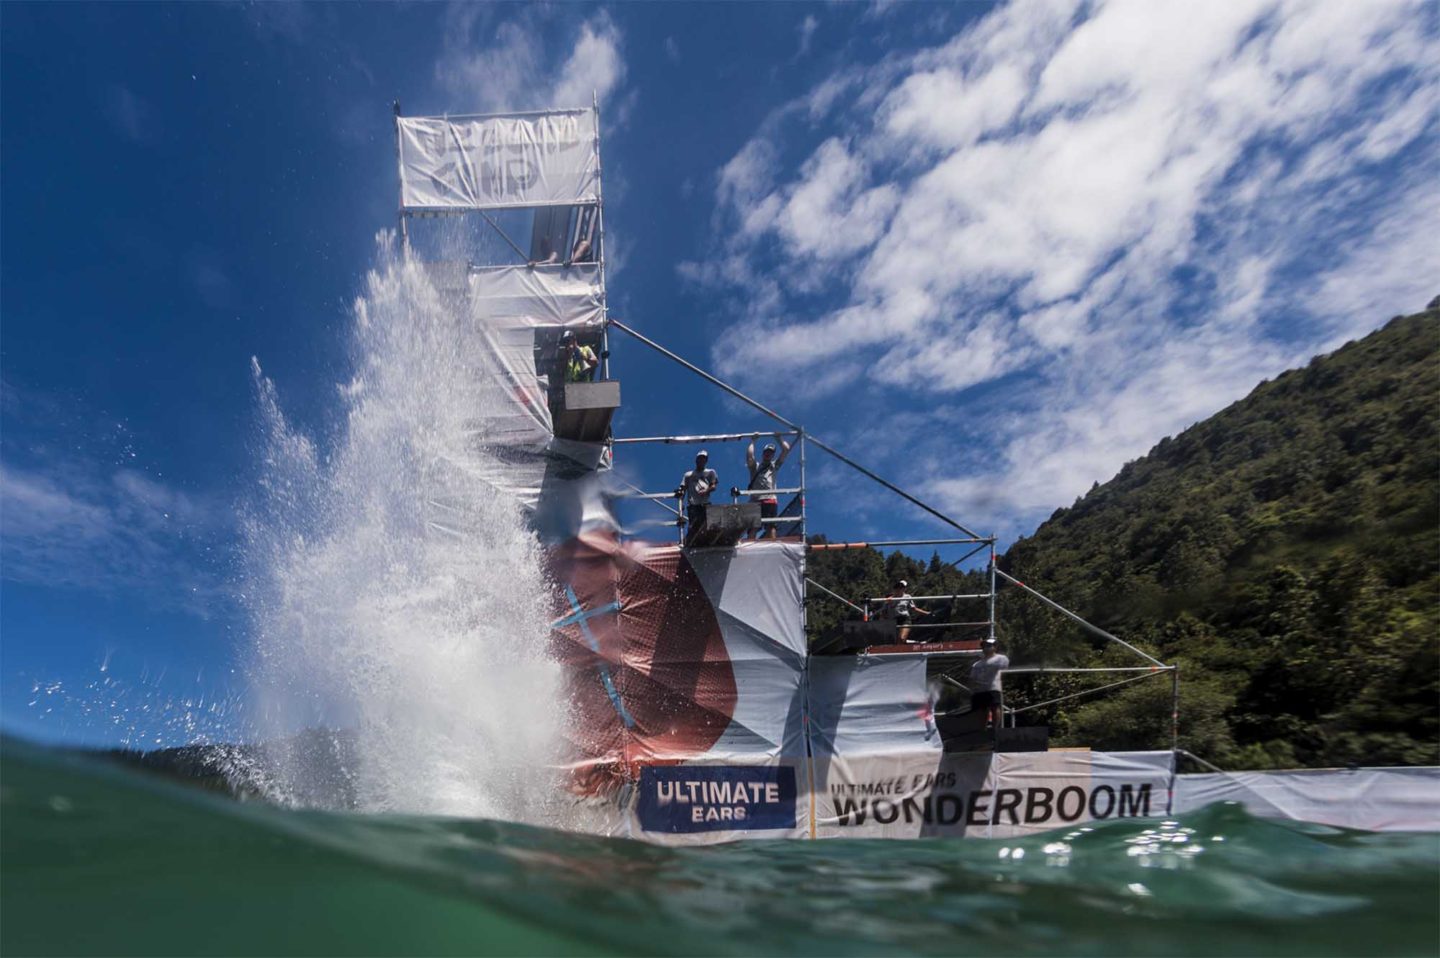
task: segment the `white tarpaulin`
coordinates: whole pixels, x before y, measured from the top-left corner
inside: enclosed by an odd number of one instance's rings
[[[598,265],[592,264],[575,264],[569,267],[551,266],[528,267],[523,265],[479,268],[470,271],[468,281],[472,315],[488,327],[549,326],[581,327],[600,324],[603,320],[604,298]]]
[[[1220,801],[1242,803],[1251,814],[1368,830],[1440,831],[1440,767],[1299,770],[1180,775],[1176,782],[1175,814],[1183,814]]]
[[[615,522],[604,503],[594,470],[604,465],[604,446],[553,438],[550,397],[559,371],[559,327],[586,330],[603,320],[603,296],[598,266],[469,268],[465,263],[426,263],[426,272],[438,294],[451,302],[456,313],[468,323],[479,395],[468,423],[474,448],[483,453],[463,464],[503,494],[515,498],[530,512],[536,529],[546,541],[563,540],[586,528],[613,528]]]
[[[529,115],[467,118],[398,117],[402,209],[409,211],[435,211],[597,203],[600,171],[594,111],[585,109]]]
[[[939,753],[941,740],[932,718],[926,680],[926,664],[923,658],[896,658],[837,656],[815,656],[810,659],[809,693],[811,750],[818,758],[833,755],[855,756],[894,755],[910,752]]]

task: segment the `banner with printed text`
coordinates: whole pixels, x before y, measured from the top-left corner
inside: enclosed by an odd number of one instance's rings
[[[814,807],[816,837],[914,838],[927,836],[1008,837],[1036,833],[1065,826],[1115,818],[1148,818],[1165,814],[1171,758],[1170,752],[1052,752],[933,754],[816,759]]]
[[[443,211],[469,209],[490,209],[595,203],[598,199],[600,169],[594,111],[586,109],[526,115],[482,117],[397,117],[402,209],[409,211]]]

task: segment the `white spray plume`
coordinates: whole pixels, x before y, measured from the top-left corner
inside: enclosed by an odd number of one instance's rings
[[[495,468],[474,426],[506,411],[486,409],[506,395],[473,318],[437,293],[423,267],[396,249],[392,235],[383,234],[377,263],[353,312],[354,379],[339,391],[346,417],[328,452],[286,423],[273,385],[254,364],[263,430],[264,459],[258,497],[248,521],[249,599],[255,634],[257,696],[272,738],[315,727],[344,730],[344,749],[278,748],[266,776],[276,797],[299,804],[348,805],[364,809],[542,821],[555,740],[558,675],[546,656],[549,602],[539,546],[516,504],[484,481]]]

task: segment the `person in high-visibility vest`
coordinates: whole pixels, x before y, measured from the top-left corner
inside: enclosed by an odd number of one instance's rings
[[[563,368],[563,378],[566,383],[593,382],[599,362],[594,350],[589,346],[578,343],[575,333],[571,330],[566,330],[561,336],[561,361]]]

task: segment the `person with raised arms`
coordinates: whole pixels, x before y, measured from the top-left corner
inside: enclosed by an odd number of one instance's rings
[[[781,451],[777,458],[775,444],[767,443],[763,448],[761,459],[757,462],[755,455],[755,441],[760,437],[757,432],[752,437],[746,452],[746,461],[749,472],[749,489],[758,491],[749,498],[760,504],[762,524],[755,534],[754,539],[778,537],[778,528],[773,524],[767,526],[763,523],[764,519],[777,517],[778,506],[776,474],[791,450],[791,445],[777,432],[773,437],[780,443]]]

